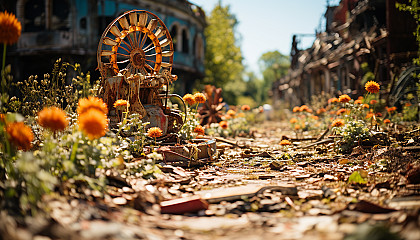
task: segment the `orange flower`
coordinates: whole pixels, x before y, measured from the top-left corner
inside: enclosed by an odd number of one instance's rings
[[[194,100],[198,103],[205,103],[207,99],[206,98],[204,94],[199,92],[198,92],[194,94]]]
[[[397,108],[394,106],[395,107],[387,108],[388,113],[392,113],[396,111]]]
[[[365,108],[369,108],[369,105],[367,104],[363,104],[363,106],[361,107]]]
[[[361,101],[365,98],[363,96],[359,96],[357,100],[361,100]]]
[[[362,100],[357,99],[357,100],[354,101],[354,104],[363,104]]]
[[[343,119],[335,119],[332,123],[332,127],[340,127],[344,125],[345,123]]]
[[[370,112],[368,114],[367,112],[366,119],[372,118],[374,115],[374,113]]]
[[[200,125],[199,125],[195,127],[193,131],[193,132],[198,134],[199,135],[204,135],[205,133],[205,132],[204,128]]]
[[[346,103],[350,101],[352,99],[346,94],[339,96],[339,102]]]
[[[406,104],[405,102],[405,107],[409,107],[413,105],[412,104],[408,102]]]
[[[293,109],[293,112],[300,112],[300,107],[299,106],[295,106]]]
[[[195,100],[194,95],[190,94],[186,94],[185,96],[184,94],[183,100],[189,105],[191,105],[195,104]]]
[[[306,105],[302,105],[300,108],[300,112],[307,111],[309,112],[309,107]]]
[[[329,104],[339,102],[339,99],[337,98],[330,98],[328,101]]]
[[[376,100],[371,100],[370,103],[372,105],[377,104],[379,102]]]
[[[310,116],[313,118],[311,119],[318,120],[319,118],[319,117],[314,115]]]
[[[300,125],[295,125],[295,130],[299,130],[300,129]]]
[[[242,111],[249,111],[250,110],[250,106],[248,105],[243,105],[241,108]]]
[[[241,118],[245,117],[245,113],[241,112],[237,114],[237,117],[243,117]]]
[[[101,112],[106,115],[107,113],[108,115],[108,110],[107,106],[103,101],[101,98],[93,97],[88,97],[90,98],[86,98],[80,99],[78,105],[77,112],[79,115],[79,116],[91,109],[95,109]]]
[[[0,114],[0,122],[5,123],[6,123],[6,118],[5,114]]]
[[[380,117],[382,117],[382,113],[379,112],[375,114],[375,116]]]
[[[117,108],[119,110],[123,110],[130,106],[129,102],[126,100],[120,99],[116,101],[115,100],[114,107],[115,108]]]
[[[387,124],[391,123],[390,119],[386,119],[383,121],[386,125]]]
[[[8,135],[10,142],[11,142],[19,149],[26,151],[30,149],[31,147],[31,143],[34,137],[33,133],[30,127],[26,125],[22,122],[12,122],[14,123],[7,124],[6,127],[6,131]]]
[[[149,137],[154,138],[161,137],[162,135],[162,130],[158,127],[152,127],[148,130],[147,134]]]
[[[281,140],[280,145],[284,146],[289,145],[291,145],[291,142],[289,140],[285,139],[283,140]]]
[[[321,108],[317,110],[317,114],[319,115],[326,112],[326,109],[325,108]]]
[[[380,85],[374,81],[368,81],[365,85],[365,89],[370,93],[378,93],[380,89]]]
[[[227,111],[227,115],[231,116],[232,117],[236,115],[236,112],[235,111],[230,109],[230,110]]]
[[[228,122],[226,121],[221,121],[220,123],[219,121],[219,126],[223,129],[227,129],[228,127]]]
[[[341,115],[341,114],[346,112],[346,109],[342,108],[338,110],[337,109],[336,115]]]
[[[335,115],[336,113],[336,111],[333,111],[333,110],[328,113],[331,115]]]
[[[21,28],[22,30],[21,24],[17,19],[13,13],[9,13],[7,11],[3,12],[0,12],[0,43],[11,45],[17,42],[21,34]]]
[[[55,107],[48,107],[50,108],[45,108],[38,113],[38,121],[39,125],[45,128],[47,128],[54,132],[63,130],[67,127],[69,123],[67,119],[66,118],[66,114],[62,109]]]
[[[95,108],[91,108],[79,116],[78,123],[80,129],[83,133],[87,135],[89,139],[93,140],[101,137],[105,135],[107,130],[108,124],[108,120],[105,114],[101,111]]]
[[[299,121],[295,118],[291,118],[290,121],[291,124],[297,123]]]

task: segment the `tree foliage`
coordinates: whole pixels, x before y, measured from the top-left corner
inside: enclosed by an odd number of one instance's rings
[[[414,33],[418,46],[418,50],[419,56],[420,56],[420,24],[419,26],[420,20],[420,7],[419,0],[409,0],[409,4],[396,3],[396,7],[400,10],[409,12],[412,15],[416,22],[416,29]],[[414,63],[420,66],[420,57],[419,57],[415,58],[417,59],[414,59]]]
[[[282,54],[278,51],[265,52],[260,58],[259,61],[260,68],[262,72],[263,78],[261,89],[262,88],[261,94],[262,92],[261,100],[265,102],[268,98],[268,94],[267,94],[270,90],[273,83],[286,75],[290,65],[290,61],[288,56]]]
[[[237,40],[235,36],[235,27],[237,23],[236,17],[230,13],[229,6],[222,6],[220,2],[219,2],[212,11],[207,20],[208,25],[205,31],[206,42],[205,65],[205,83],[214,85],[218,87],[222,87],[224,91],[224,97],[227,102],[231,104],[236,104],[236,97],[241,93],[241,89],[237,87],[243,83],[242,75],[243,71],[242,56],[241,50],[237,43]]]

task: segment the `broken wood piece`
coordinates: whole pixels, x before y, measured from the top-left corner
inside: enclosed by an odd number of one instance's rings
[[[321,140],[314,143],[309,144],[305,146],[300,147],[301,149],[302,147],[302,149],[311,147],[316,146],[321,144],[330,143],[334,141],[334,139],[330,138],[326,138],[328,139]]]
[[[365,213],[370,213],[374,214],[379,213],[389,213],[397,210],[395,209],[383,207],[379,205],[369,202],[365,200],[361,200],[355,204],[350,205],[349,208],[351,210],[357,211]]]
[[[195,196],[182,198],[165,201],[161,202],[160,206],[161,208],[161,213],[164,214],[176,214],[193,213],[197,212],[201,210],[207,210],[208,208],[208,203],[199,196],[197,195]]]
[[[296,186],[288,184],[276,185],[268,185],[252,184],[247,185],[235,187],[223,188],[201,191],[195,193],[200,196],[204,199],[211,203],[215,203],[223,201],[231,201],[240,199],[244,197],[251,197],[256,195],[266,190],[276,191],[280,191],[282,194],[287,195],[297,196],[297,190]]]

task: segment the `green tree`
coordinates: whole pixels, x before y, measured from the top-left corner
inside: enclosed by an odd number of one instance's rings
[[[420,7],[419,0],[409,0],[409,4],[396,3],[396,7],[400,10],[402,11],[406,11],[413,15],[414,20],[415,18],[416,24],[416,30],[414,33],[418,46],[418,50],[419,56],[420,56]],[[416,58],[414,59],[414,63],[420,66],[420,57]]]
[[[284,55],[277,51],[265,52],[260,58],[259,61],[260,68],[263,76],[263,81],[261,85],[262,91],[261,101],[264,102],[268,100],[269,94],[268,94],[274,82],[280,79],[286,75],[290,65],[290,61],[288,56]]]
[[[230,13],[229,6],[222,6],[220,1],[215,7],[207,18],[208,25],[205,30],[206,43],[205,64],[205,76],[204,80],[205,84],[211,84],[222,88],[224,92],[223,97],[230,104],[236,104],[237,97],[246,89],[243,84],[243,79],[242,75],[244,68],[242,62],[242,54],[236,37],[235,36],[235,27],[237,23],[236,17]],[[237,87],[242,85],[242,89]]]

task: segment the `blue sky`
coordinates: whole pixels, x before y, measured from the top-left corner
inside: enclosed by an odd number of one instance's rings
[[[239,22],[237,30],[241,37],[240,45],[245,62],[249,69],[255,72],[259,70],[257,63],[259,57],[265,52],[277,50],[286,55],[290,54],[292,35],[296,33],[313,34],[318,27],[326,9],[327,0],[221,0],[223,6],[229,5],[231,13],[235,15]],[[212,10],[219,0],[191,0],[189,1],[201,7],[209,15]],[[301,47],[306,48],[311,46],[314,39],[313,37],[306,37],[302,39]],[[322,29],[324,29],[324,21],[322,21]],[[329,1],[333,3],[338,1]]]

